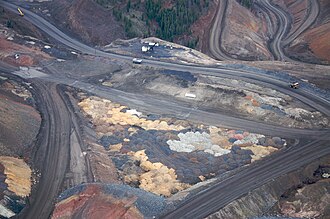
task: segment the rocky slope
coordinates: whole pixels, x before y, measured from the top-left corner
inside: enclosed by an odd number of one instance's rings
[[[107,10],[95,2],[91,0],[76,0],[72,1],[64,0],[57,1],[53,1],[44,5],[49,11],[51,17],[57,25],[61,25],[65,29],[73,34],[77,37],[87,42],[93,43],[99,45],[104,45],[109,43],[113,41],[118,38],[125,38],[125,34],[124,27],[119,24],[113,16],[112,12]]]
[[[86,218],[86,219],[103,218],[118,218],[137,219],[146,217],[151,218],[155,215],[160,213],[164,210],[165,204],[165,199],[137,189],[133,189],[127,186],[119,185],[84,184],[65,191],[61,194],[52,216],[53,219]]]
[[[267,38],[265,21],[264,21],[256,16],[248,9],[242,6],[236,1],[228,1],[228,5],[226,13],[226,24],[222,41],[222,45],[225,51],[229,53],[232,57],[240,59],[257,60],[268,60],[272,58],[272,56],[267,47]]]

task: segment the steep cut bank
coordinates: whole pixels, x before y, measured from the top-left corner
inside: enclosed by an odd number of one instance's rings
[[[244,7],[235,1],[228,1],[228,6],[226,11],[225,24],[223,35],[220,40],[221,40],[221,44],[225,51],[235,58],[246,60],[270,60],[272,56],[267,47],[267,41],[268,39],[266,34],[267,30],[266,23],[260,18],[256,16],[248,9]]]
[[[61,27],[68,30],[77,37],[87,42],[93,43],[99,45],[103,45],[108,44],[118,38],[125,38],[125,32],[124,27],[119,24],[116,20],[112,13],[108,11],[103,7],[99,5],[95,2],[91,0],[75,0],[71,1],[67,0],[59,0],[46,3],[46,8],[50,10],[51,17],[57,25],[61,25]]]

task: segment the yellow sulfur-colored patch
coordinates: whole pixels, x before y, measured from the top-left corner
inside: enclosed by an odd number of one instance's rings
[[[5,168],[4,172],[6,176],[6,178],[5,182],[8,186],[8,190],[12,191],[13,192],[17,195],[23,197],[29,196],[29,195],[31,191],[31,170],[29,166],[24,162],[24,160],[12,157],[4,156],[0,156],[0,162]]]
[[[145,172],[140,175],[132,175],[125,177],[125,182],[139,181],[140,185],[139,187],[145,190],[159,195],[170,196],[178,191],[180,191],[190,187],[189,184],[182,183],[177,180],[177,176],[174,169],[168,167],[159,162],[153,163],[148,160],[148,156],[146,155],[144,150],[139,151],[127,153],[140,162],[140,166]]]
[[[166,121],[156,120],[155,121],[144,119],[146,118],[140,118],[135,115],[121,111],[127,107],[115,104],[110,101],[95,97],[91,97],[85,99],[78,105],[83,109],[85,113],[92,117],[93,123],[97,125],[100,124],[104,124],[119,125],[123,126],[127,125],[134,126],[138,126],[146,130],[174,130],[179,131],[184,129],[184,127],[180,125],[169,125]]]
[[[243,147],[243,149],[249,149],[255,154],[253,155],[252,156],[252,162],[260,159],[278,150],[279,149],[270,146],[266,147],[267,146],[254,145],[252,146]]]

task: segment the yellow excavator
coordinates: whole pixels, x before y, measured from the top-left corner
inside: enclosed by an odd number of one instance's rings
[[[18,12],[19,12],[20,16],[24,16],[24,14],[20,8],[17,8]]]

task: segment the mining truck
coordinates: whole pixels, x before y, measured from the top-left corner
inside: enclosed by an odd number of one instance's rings
[[[19,12],[20,16],[24,16],[24,14],[20,8],[17,8],[18,12]]]
[[[299,83],[297,82],[292,82],[290,85],[291,88],[297,89],[299,87]]]

